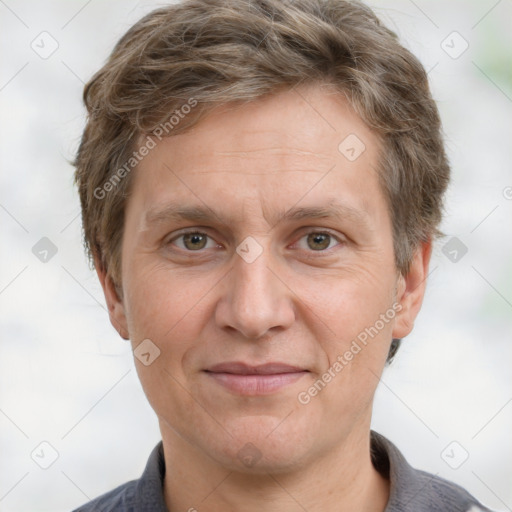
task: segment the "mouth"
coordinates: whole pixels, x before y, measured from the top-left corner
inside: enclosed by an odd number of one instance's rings
[[[240,362],[228,362],[215,365],[203,371],[210,379],[234,393],[251,396],[271,394],[297,381],[309,372],[303,368],[286,364],[274,362],[255,366]]]

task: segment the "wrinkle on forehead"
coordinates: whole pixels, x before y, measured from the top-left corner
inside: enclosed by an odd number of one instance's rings
[[[296,148],[283,146],[277,147],[265,147],[247,150],[217,151],[212,151],[212,157],[226,158],[220,165],[214,165],[206,170],[194,168],[190,170],[189,174],[204,174],[227,173],[251,175],[272,175],[284,173],[324,173],[331,167],[334,160],[332,156],[319,151],[314,152]],[[283,157],[280,164],[271,168],[266,165],[264,169],[251,172],[247,167],[248,161],[257,162],[269,156],[274,157]],[[243,168],[239,166],[238,160],[242,160],[244,164]],[[236,167],[232,168],[230,162],[236,162]]]
[[[259,172],[251,172],[246,170],[236,169],[232,170],[222,169],[194,170],[187,173],[191,175],[196,174],[218,174],[222,173],[235,174],[241,174],[249,176],[262,175],[276,175],[286,173],[304,173],[325,174],[326,171],[322,169],[284,169],[278,168],[278,169]]]
[[[260,148],[249,150],[217,151],[214,151],[214,154],[221,156],[246,157],[254,154],[263,153],[279,156],[309,156],[324,160],[332,159],[332,156],[325,155],[320,152],[313,152],[290,147],[279,146],[279,147]]]

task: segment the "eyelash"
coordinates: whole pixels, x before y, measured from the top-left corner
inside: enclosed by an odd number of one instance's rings
[[[343,245],[346,241],[341,238],[341,237],[334,234],[330,230],[325,230],[314,229],[303,234],[299,239],[299,241],[311,234],[326,234],[339,243],[339,245]],[[171,245],[175,241],[179,239],[188,234],[196,234],[205,235],[209,238],[213,240],[207,233],[200,231],[196,229],[192,229],[187,231],[182,232],[178,235],[168,241],[165,245]],[[336,246],[318,251],[311,250],[307,251],[321,256],[330,253]],[[178,247],[179,250],[190,254],[197,253],[202,254],[206,249],[200,249],[196,251],[185,249]]]

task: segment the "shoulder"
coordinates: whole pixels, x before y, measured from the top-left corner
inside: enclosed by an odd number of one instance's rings
[[[438,476],[419,470],[412,470],[415,472],[419,485],[414,487],[420,491],[414,496],[409,496],[416,510],[442,511],[447,510],[455,512],[492,512],[484,506],[474,497],[470,493],[460,486],[452,482]]]
[[[395,445],[378,433],[371,431],[371,440],[372,461],[376,469],[390,481],[390,497],[385,512],[444,512],[448,510],[452,512],[491,512],[462,487],[441,477],[413,468],[407,461]]]
[[[130,481],[98,497],[74,510],[73,512],[167,512],[163,492],[163,483],[165,472],[165,465],[162,442],[160,441],[151,453],[143,473],[139,479]]]
[[[135,511],[136,490],[137,480],[133,480],[122,485],[77,508],[72,512],[130,512]]]

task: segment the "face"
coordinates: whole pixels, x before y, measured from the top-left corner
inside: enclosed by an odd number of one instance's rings
[[[121,328],[143,360],[134,359],[145,392],[159,419],[164,437],[178,439],[196,453],[227,468],[249,471],[284,471],[307,464],[343,445],[348,439],[368,436],[372,399],[393,337],[406,336],[420,306],[429,254],[427,245],[418,250],[409,276],[400,277],[395,269],[391,219],[377,176],[379,140],[352,110],[342,95],[320,85],[286,91],[242,106],[219,106],[188,132],[163,139],[138,165],[127,207],[122,250],[122,300],[117,297],[100,271],[113,324]]]

